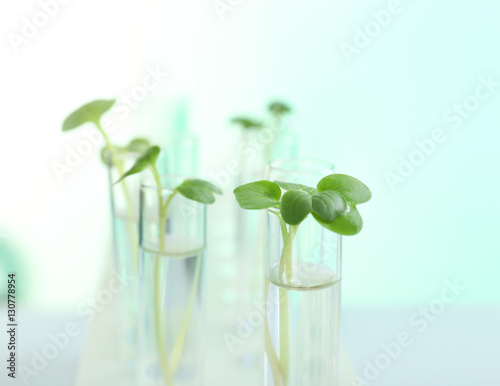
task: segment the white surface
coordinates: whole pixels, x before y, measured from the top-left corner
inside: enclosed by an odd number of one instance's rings
[[[134,386],[134,376],[121,366],[118,359],[119,353],[116,349],[117,330],[114,326],[113,308],[109,307],[98,315],[90,327],[83,356],[79,368],[76,386]],[[221,338],[224,328],[222,324],[217,327],[212,326],[212,334],[207,337],[207,349],[205,373],[206,385],[213,386],[232,386],[236,384],[240,386],[255,386],[259,379],[260,368],[254,369],[244,367],[241,358],[232,355],[226,347]],[[353,374],[351,366],[347,358],[342,356],[342,365],[341,373],[343,380],[342,385],[347,385],[349,377]]]
[[[401,352],[379,376],[368,385],[377,386],[500,386],[500,367],[498,363],[500,356],[500,308],[460,307],[451,307],[438,316],[423,329],[423,324],[413,325],[409,316],[419,311],[419,306],[414,309],[407,308],[363,309],[343,310],[341,334],[343,342],[359,375],[363,376],[366,366],[365,359],[373,363],[377,355],[384,352],[381,344],[395,341],[398,335],[405,331],[409,334],[411,343],[408,347],[403,348]]]
[[[418,309],[401,308],[373,309],[358,309],[343,309],[341,333],[343,348],[361,378],[366,367],[365,359],[373,363],[376,356],[384,352],[380,344],[394,341],[399,333],[406,330],[412,338],[412,344],[402,350],[401,354],[374,380],[366,383],[375,386],[500,386],[500,368],[497,363],[500,356],[500,308],[451,308],[441,315],[422,332],[409,323],[409,316]],[[18,356],[20,365],[29,366],[33,358],[32,349],[41,352],[46,344],[50,343],[49,334],[62,331],[68,323],[75,322],[82,328],[82,333],[70,341],[67,347],[37,375],[28,379],[28,385],[39,386],[93,386],[134,385],[133,380],[118,364],[113,342],[115,330],[110,315],[113,307],[109,307],[90,324],[83,350],[85,324],[70,314],[24,311],[20,319],[18,339],[19,343]],[[243,385],[249,378],[235,367],[228,366],[225,360],[228,356],[224,346],[218,343],[220,337],[215,332],[209,339],[209,350],[207,369],[207,386],[220,386],[234,384]],[[5,367],[2,367],[0,385],[24,385],[20,377],[15,380],[7,379]],[[2,356],[5,356],[6,335],[2,334]],[[353,386],[358,384],[344,381],[341,386]],[[344,356],[342,363],[345,369],[347,360]],[[78,381],[74,381],[78,366]],[[1,308],[1,314],[5,315],[5,308]]]
[[[8,377],[4,360],[7,356],[7,334],[3,332],[6,327],[7,313],[6,308],[3,303],[0,308],[0,319],[2,323],[1,345],[0,358],[2,358],[2,364],[0,372],[0,385],[58,386],[73,385],[83,347],[85,335],[85,325],[82,319],[68,313],[50,313],[23,309],[21,304],[17,305],[18,324],[16,337],[18,344],[16,352],[17,368],[15,380]],[[40,355],[52,355],[49,347],[53,344],[51,337],[65,333],[67,326],[73,323],[76,325],[75,336],[69,338],[65,344],[64,338],[60,338],[61,347],[56,350],[54,358],[46,360],[46,365],[42,363],[40,368],[33,368],[33,360]],[[39,362],[35,362],[35,366],[39,365]]]
[[[350,370],[351,362],[356,370],[356,374],[366,380],[368,385],[379,386],[500,386],[500,368],[497,362],[500,356],[500,309],[496,308],[471,309],[465,308],[451,309],[441,315],[422,332],[410,324],[408,318],[415,310],[410,309],[392,308],[393,309],[348,309],[343,311],[341,334],[344,356],[340,359],[343,373],[341,386],[356,386],[360,384],[352,381]],[[90,334],[85,359],[80,366],[78,386],[121,385],[130,385],[108,357],[110,351],[104,349],[112,331],[101,330],[97,335]],[[207,358],[207,386],[242,385],[256,385],[250,382],[248,375],[225,362],[228,355],[224,347],[217,343],[217,333],[209,338],[209,348]],[[408,331],[412,343],[402,351],[376,379],[370,380],[364,376],[367,360],[373,363],[378,355],[384,352],[380,345],[392,343],[402,331]]]
[[[89,326],[89,331],[85,346],[79,366],[75,386],[88,386],[111,385],[131,386],[135,385],[134,379],[131,375],[120,363],[119,359],[118,344],[119,337],[116,320],[118,302],[113,302],[100,313],[96,317]]]

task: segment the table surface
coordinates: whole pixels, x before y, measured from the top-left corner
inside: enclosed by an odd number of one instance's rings
[[[423,323],[415,324],[410,317],[416,310],[408,308],[347,308],[342,311],[341,339],[343,355],[341,359],[343,386],[365,385],[410,386],[492,386],[500,385],[500,308],[451,308],[424,327]],[[60,385],[93,386],[134,385],[132,378],[118,363],[114,345],[109,343],[113,341],[113,307],[109,308],[89,324],[71,314],[50,313],[33,310],[25,311],[19,316],[18,337],[18,378],[8,382],[4,367],[1,385],[18,385],[49,386]],[[220,386],[238,384],[255,386],[259,384],[251,370],[245,371],[230,354],[219,337],[216,333],[208,342],[209,351],[206,372],[207,384]],[[35,362],[41,353],[52,354],[49,347],[54,337],[65,331],[70,323],[75,323],[82,331],[67,341],[63,339],[55,355],[45,363]],[[2,347],[6,346],[6,334],[2,334]],[[404,347],[397,342],[402,333],[403,338]],[[358,378],[354,378],[353,367]],[[27,383],[23,382],[22,372]],[[221,381],[221,372],[225,375]],[[1,314],[5,314],[4,306]]]

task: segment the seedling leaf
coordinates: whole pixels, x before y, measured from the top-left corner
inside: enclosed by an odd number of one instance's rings
[[[281,102],[276,101],[271,103],[270,103],[268,108],[270,112],[276,115],[282,115],[291,112],[291,108],[285,104]]]
[[[356,204],[365,203],[371,199],[372,195],[368,187],[360,181],[353,177],[342,174],[334,174],[327,176],[320,180],[317,186],[317,190],[320,192],[328,190],[335,190],[343,195],[349,203]]]
[[[336,233],[347,236],[356,234],[360,232],[363,226],[363,222],[361,217],[356,207],[351,207],[349,212],[338,217],[332,222],[325,221],[320,217],[317,214],[313,213],[314,218],[323,226],[328,229]]]
[[[100,121],[102,115],[106,112],[115,104],[115,99],[111,100],[96,100],[86,104],[82,106],[76,110],[67,117],[63,123],[62,131],[68,131],[76,128],[86,123],[90,122],[94,123],[98,125]]]
[[[246,209],[263,209],[278,205],[281,195],[281,189],[276,183],[269,181],[263,180],[242,185],[233,190],[237,201],[241,208]]]
[[[214,193],[218,194],[222,194],[222,191],[215,185],[207,181],[202,180],[198,179],[186,179],[182,184],[178,186],[175,190],[188,199],[207,204],[213,203],[215,199]]]
[[[155,170],[156,166],[156,161],[160,152],[160,148],[157,146],[151,146],[138,158],[133,166],[124,174],[121,177],[116,183],[128,176],[139,173],[149,167]]]
[[[299,190],[290,190],[285,193],[281,199],[280,206],[280,210],[283,220],[287,223],[291,225],[297,225],[301,223],[307,216],[311,212],[312,208],[312,196],[306,192]]]
[[[343,196],[336,191],[328,190],[316,194],[312,196],[312,211],[324,220],[328,222],[332,222],[346,211],[347,204]]]
[[[263,125],[261,122],[254,120],[250,118],[240,117],[235,117],[230,121],[234,124],[241,125],[244,129],[248,129],[255,128],[259,129],[263,127]]]

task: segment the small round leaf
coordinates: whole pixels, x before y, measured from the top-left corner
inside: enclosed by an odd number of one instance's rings
[[[206,204],[210,204],[215,202],[215,198],[214,193],[221,194],[222,192],[218,187],[210,182],[204,180],[198,179],[187,179],[180,185],[175,189],[177,191],[185,197],[191,200],[199,202]]]
[[[237,201],[241,208],[246,209],[263,209],[278,205],[281,195],[281,189],[276,183],[269,181],[263,180],[242,185],[233,190]]]
[[[327,176],[320,180],[317,186],[318,191],[320,192],[328,190],[333,190],[342,194],[349,203],[358,204],[364,203],[370,200],[372,196],[371,192],[367,186],[355,178],[344,174],[334,174]]]
[[[82,106],[76,110],[67,117],[63,123],[62,131],[68,131],[74,129],[80,126],[85,123],[91,122],[97,124],[99,123],[101,116],[111,108],[115,104],[115,100],[96,100]]]
[[[332,222],[329,222],[324,220],[316,214],[313,214],[314,218],[323,226],[328,229],[336,233],[343,235],[354,235],[360,232],[363,226],[363,222],[358,210],[352,206],[349,212],[338,217]]]
[[[324,220],[330,222],[334,220],[345,212],[347,207],[347,203],[342,195],[336,191],[331,190],[327,190],[319,193],[312,196],[312,211],[322,218]]]
[[[312,208],[312,196],[304,191],[298,190],[290,190],[285,193],[281,199],[280,206],[280,210],[283,220],[288,224],[293,225],[297,225],[301,223],[307,216],[311,212]]]
[[[217,194],[221,194],[223,193],[221,189],[219,187],[212,183],[208,181],[199,179],[188,179],[184,181],[184,183],[188,183],[194,186],[201,188],[207,189]]]
[[[191,200],[199,202],[205,204],[210,204],[215,202],[215,197],[212,191],[201,186],[189,180],[185,180],[182,184],[178,186],[175,190],[185,197]]]

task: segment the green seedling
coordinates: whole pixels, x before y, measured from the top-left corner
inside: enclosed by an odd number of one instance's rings
[[[270,113],[276,116],[283,116],[287,114],[292,112],[292,110],[289,106],[282,102],[278,101],[273,101],[275,102],[271,102],[268,106],[268,109]]]
[[[272,182],[264,180],[241,185],[234,190],[235,197],[241,208],[253,210],[260,209],[268,209],[279,217],[283,225],[287,224],[292,227],[298,227],[303,220],[310,214],[324,227],[336,233],[343,235],[356,235],[361,229],[363,223],[356,206],[370,200],[371,192],[363,183],[351,176],[340,174],[332,174],[319,181],[316,188],[298,184],[279,181]]]
[[[249,129],[259,129],[263,128],[263,124],[259,121],[250,118],[244,117],[236,117],[232,118],[231,123],[232,123],[239,126],[244,129],[248,130]]]
[[[77,128],[88,123],[94,124],[104,139],[105,145],[101,152],[101,159],[107,166],[116,166],[117,160],[117,156],[129,153],[140,153],[147,149],[150,145],[148,140],[141,138],[133,139],[126,147],[121,147],[113,144],[102,126],[101,121],[102,116],[109,111],[116,102],[116,100],[112,99],[110,100],[96,100],[88,103],[82,106],[70,114],[63,122],[62,131],[66,132]]]
[[[264,128],[264,124],[261,121],[243,116],[239,116],[231,118],[231,123],[237,125],[246,130],[251,129],[260,129]],[[273,101],[268,106],[268,110],[272,117],[277,119],[281,119],[288,114],[292,112],[291,108],[283,102],[277,101]]]
[[[150,145],[148,140],[141,138],[133,139],[126,147],[121,147],[113,144],[102,126],[101,121],[102,116],[109,111],[116,102],[116,100],[112,99],[110,100],[96,100],[88,103],[82,106],[70,114],[64,121],[62,127],[62,132],[70,131],[78,128],[86,124],[93,124],[103,137],[105,144],[101,152],[101,159],[107,166],[114,167],[120,176],[124,173],[125,161],[121,156],[127,154],[136,153],[140,153],[147,149]],[[121,186],[125,200],[127,214],[131,221],[127,221],[127,227],[130,238],[132,255],[134,259],[134,265],[137,269],[138,259],[138,237],[136,228],[132,219],[136,217],[133,204],[128,186],[124,181]]]
[[[169,197],[163,198],[161,192],[162,187],[161,179],[156,166],[156,162],[160,153],[160,148],[156,146],[151,146],[138,158],[130,170],[124,173],[117,182],[123,181],[127,177],[148,170],[152,173],[157,189],[158,194],[159,248],[159,252],[165,252],[165,245],[166,221],[169,207],[174,197],[179,194],[191,200],[205,204],[212,204],[215,200],[215,194],[222,194],[221,190],[215,185],[207,181],[196,179],[187,179],[173,189]],[[173,346],[172,352],[169,356],[166,348],[162,317],[161,259],[157,254],[155,263],[154,290],[154,304],[155,326],[157,345],[162,372],[165,383],[169,386],[173,386],[173,380],[180,364],[184,343],[198,285],[198,277],[195,278],[185,316]],[[198,266],[195,275],[199,275],[200,270]]]
[[[292,108],[283,102],[278,101],[274,101],[268,105],[269,119],[269,126],[272,132],[276,135],[287,127],[289,122],[289,116],[292,112]],[[268,157],[269,158],[271,154],[269,152]],[[279,142],[279,139],[276,140]],[[267,150],[270,152],[270,149]]]
[[[245,131],[257,131],[262,130],[267,126],[272,131],[273,135],[272,140],[266,142],[262,149],[263,159],[264,163],[271,161],[272,149],[276,138],[275,138],[278,133],[283,127],[287,116],[293,111],[286,103],[279,101],[274,101],[269,103],[267,107],[268,115],[265,119],[266,125],[262,123],[262,121],[244,116],[236,116],[231,119],[231,123],[235,124]]]
[[[151,146],[150,142],[146,139],[142,138],[137,138],[130,141],[128,145],[122,147],[114,145],[115,153],[117,155],[135,154],[144,152],[146,150]],[[113,161],[115,165],[121,161],[118,159],[112,160],[111,153],[107,146],[102,148],[101,153],[101,161],[108,166],[113,166]]]
[[[300,225],[308,216],[312,216],[319,224],[328,230],[341,235],[355,235],[361,231],[363,224],[357,205],[367,202],[371,199],[371,193],[367,186],[353,177],[342,174],[332,174],[321,179],[315,188],[304,185],[279,181],[271,181],[263,180],[242,185],[233,190],[240,208],[251,210],[267,209],[271,213],[279,218],[283,242],[283,248],[280,258],[279,279],[285,285],[291,281],[293,276],[292,260],[293,256],[293,242]],[[272,343],[269,327],[266,319],[265,348],[271,371],[276,385],[286,386],[288,381],[290,351],[289,342],[290,327],[289,312],[289,301],[285,290],[280,288],[280,303],[279,310],[280,336],[279,359]]]

